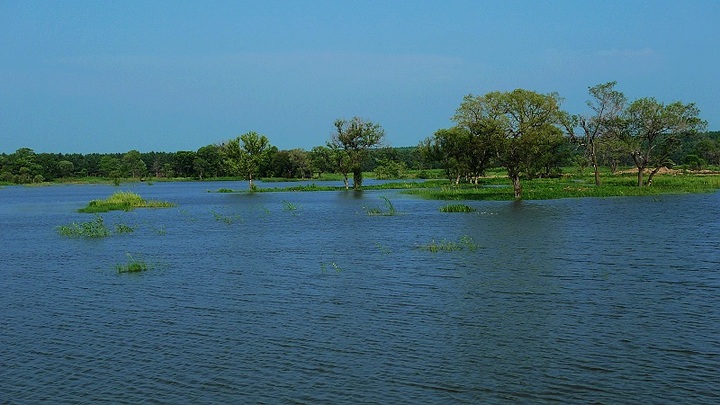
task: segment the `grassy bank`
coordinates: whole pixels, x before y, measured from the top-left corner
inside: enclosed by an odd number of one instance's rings
[[[547,179],[522,180],[523,200],[539,200],[565,198],[631,196],[649,196],[669,194],[703,193],[714,192],[720,189],[720,175],[702,175],[678,172],[671,174],[656,175],[652,186],[636,187],[636,174],[630,173],[603,176],[601,186],[596,186],[591,176],[582,176],[578,175]],[[478,185],[444,185],[439,187],[408,190],[406,193],[420,196],[428,199],[447,200],[514,200],[514,191],[506,178],[499,177],[483,178]]]

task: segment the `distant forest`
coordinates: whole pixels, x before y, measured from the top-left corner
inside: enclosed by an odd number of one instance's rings
[[[22,148],[10,154],[0,153],[0,182],[7,184],[22,184],[59,181],[91,177],[107,179],[181,178],[201,180],[236,177],[228,167],[223,150],[223,145],[206,145],[195,151],[159,152],[141,152],[133,150],[124,153],[88,154],[35,153],[32,149]],[[302,149],[280,150],[271,146],[260,165],[258,172],[260,178],[312,179],[326,173],[335,173],[336,169],[330,157],[330,148],[319,146],[308,151]],[[421,145],[408,147],[382,147],[370,149],[363,159],[362,169],[367,172],[374,172],[377,178],[400,178],[406,176],[408,170],[416,171],[416,177],[423,177],[423,170],[447,168],[444,161]],[[682,138],[682,144],[671,157],[673,164],[699,170],[707,165],[720,166],[720,130],[690,135]],[[567,137],[564,147],[556,151],[557,167],[576,167],[584,165],[582,148]],[[620,166],[632,166],[631,155],[620,157]]]

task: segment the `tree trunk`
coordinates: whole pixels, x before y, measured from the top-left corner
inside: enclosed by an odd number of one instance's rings
[[[520,200],[522,197],[522,189],[520,179],[520,175],[516,174],[511,176],[514,192],[514,196],[516,200]]]
[[[343,179],[346,191],[347,190],[349,189],[349,184],[348,177],[347,173],[343,173],[344,178]]]
[[[657,174],[663,166],[659,166],[652,171],[648,177],[647,181],[647,185],[652,185],[652,180],[655,174]]]
[[[591,161],[594,169],[595,185],[600,187],[601,183],[600,178],[599,167],[597,161],[597,159],[594,142],[591,148]]]
[[[353,187],[355,190],[359,190],[362,186],[363,177],[362,176],[362,172],[361,170],[357,170],[353,172]]]
[[[643,175],[644,167],[638,167],[637,181],[637,185],[638,187],[642,187],[643,185]]]

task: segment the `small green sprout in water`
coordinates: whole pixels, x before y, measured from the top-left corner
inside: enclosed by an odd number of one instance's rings
[[[164,236],[167,234],[167,231],[164,225],[158,226],[160,227],[151,226],[152,231],[156,233],[157,235]]]
[[[385,202],[385,208],[379,207],[365,207],[365,210],[368,215],[377,216],[393,216],[397,213],[391,201],[387,197],[381,196],[381,197]]]
[[[331,267],[336,271],[334,272],[339,273],[343,271],[343,269],[338,266],[335,262],[330,262],[329,264],[324,262],[322,262],[320,263],[321,267],[321,272],[324,273],[325,273],[327,268],[330,267]]]
[[[144,261],[135,259],[130,253],[127,253],[128,259],[128,263],[124,264],[117,264],[116,267],[118,273],[136,273],[143,272],[149,270],[149,265]]]
[[[298,208],[298,206],[287,201],[283,201],[283,210],[286,211],[293,212],[293,214],[295,214]]]
[[[211,211],[216,221],[220,221],[225,223],[229,225],[242,220],[242,218],[239,214],[229,215],[222,214],[217,212],[213,210],[214,211]]]
[[[382,254],[384,254],[388,255],[392,253],[391,249],[382,245],[382,244],[379,243],[377,241],[375,244],[376,246]]]

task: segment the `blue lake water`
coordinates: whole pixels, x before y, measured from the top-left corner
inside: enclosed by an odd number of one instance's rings
[[[719,403],[720,391],[720,193],[646,198],[575,199],[521,202],[465,202],[478,210],[469,214],[440,213],[443,202],[423,200],[391,191],[228,194],[209,192],[223,187],[238,188],[240,183],[195,183],[126,184],[119,187],[92,185],[0,188],[0,404],[50,403],[289,403],[293,404],[384,403]],[[66,238],[57,233],[56,226],[94,219],[75,210],[119,190],[132,190],[145,198],[176,202],[178,207],[100,214],[108,226],[122,224],[134,227],[136,232],[97,239]],[[433,252],[419,248],[434,242],[457,241],[472,239],[477,249]],[[115,266],[127,263],[129,255],[152,265],[149,272],[119,275]],[[393,216],[369,216],[366,209],[384,206],[387,197],[399,213]]]

